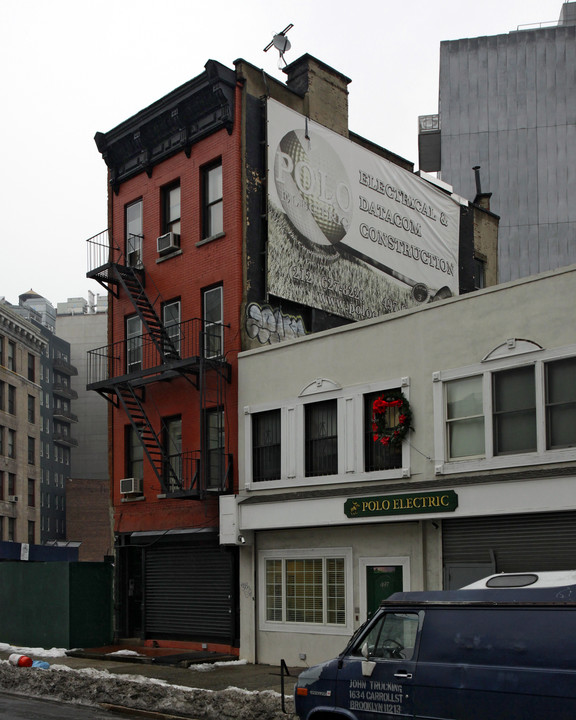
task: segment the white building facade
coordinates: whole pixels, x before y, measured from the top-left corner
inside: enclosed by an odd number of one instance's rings
[[[576,335],[572,313],[576,298],[576,266],[241,354],[239,364],[240,494],[221,498],[221,544],[240,544],[241,656],[254,662],[310,665],[341,652],[348,637],[381,601],[393,591],[459,587],[491,572],[574,568],[576,564]],[[412,410],[411,430],[398,451],[374,442],[370,409],[375,397],[402,397]],[[399,426],[398,414],[389,423]]]

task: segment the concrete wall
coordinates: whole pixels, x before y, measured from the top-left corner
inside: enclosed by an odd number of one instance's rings
[[[492,192],[492,210],[501,216],[499,242],[500,279],[506,281],[576,262],[576,247],[573,240],[576,229],[576,207],[573,201],[576,159],[576,80],[573,70],[576,53],[576,25],[528,30],[501,35],[442,42],[440,55],[441,175],[465,197],[475,197],[474,167],[479,165],[483,192]]]
[[[512,480],[509,470],[514,467],[514,458],[500,457],[497,471],[451,473],[438,464],[437,437],[444,432],[444,418],[439,418],[435,392],[434,373],[481,365],[485,358],[512,338],[530,342],[528,352],[571,347],[576,355],[573,313],[576,296],[576,266],[554,273],[548,273],[435,303],[420,308],[350,325],[263,349],[242,353],[239,358],[240,458],[240,494],[238,500],[238,532],[247,538],[246,546],[240,546],[241,656],[253,661],[275,663],[282,657],[290,664],[310,664],[339,653],[346,641],[344,630],[292,631],[287,623],[270,632],[257,615],[265,600],[261,593],[264,577],[258,561],[269,549],[297,551],[306,549],[345,548],[351,555],[351,602],[346,609],[355,628],[365,617],[362,605],[361,558],[409,558],[410,590],[442,588],[442,515],[390,517],[347,518],[342,510],[346,498],[414,492],[423,488],[456,489],[460,503],[453,516],[559,511],[576,507],[571,490],[574,449],[549,459],[536,454]],[[403,445],[402,477],[378,473],[349,472],[322,478],[283,478],[281,486],[268,483],[247,483],[245,458],[251,452],[245,420],[253,410],[297,405],[305,388],[318,383],[319,377],[331,383],[329,392],[343,398],[367,391],[368,386],[404,377],[412,411],[414,431]],[[542,468],[541,463],[547,463],[547,475],[529,477]],[[558,478],[554,478],[553,461],[558,465]],[[302,437],[294,441],[298,453]],[[323,400],[321,391],[312,399]]]

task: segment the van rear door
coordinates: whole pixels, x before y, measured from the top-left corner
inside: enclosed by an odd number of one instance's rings
[[[416,669],[416,653],[420,617],[418,612],[397,610],[391,611],[381,610],[364,633],[341,659],[341,664],[336,683],[336,707],[348,709],[358,720],[393,720],[399,717],[412,718],[414,714],[412,692]]]

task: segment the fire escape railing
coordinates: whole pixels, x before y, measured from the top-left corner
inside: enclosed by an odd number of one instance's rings
[[[115,343],[88,351],[88,389],[97,389],[93,386],[130,376],[132,380],[165,371],[170,368],[177,368],[188,365],[190,361],[196,359],[200,362],[200,358],[210,365],[225,365],[224,360],[219,352],[207,353],[206,348],[222,348],[225,325],[207,323],[201,319],[195,318],[171,326],[169,334],[169,347],[162,347],[147,333],[121,340]]]
[[[155,309],[163,303],[159,291],[151,301],[145,285],[154,286],[152,279],[146,276],[139,254],[143,238],[139,236],[130,236],[132,251],[128,258],[106,230],[88,239],[88,277],[96,280],[118,299],[122,290],[140,318],[146,332],[88,352],[88,369],[87,388],[97,391],[118,407],[122,407],[141,440],[144,452],[165,494],[170,496],[201,497],[212,492],[219,493],[232,491],[232,455],[224,453],[224,448],[204,447],[206,442],[203,412],[207,407],[206,373],[214,369],[217,374],[216,389],[230,380],[231,369],[224,356],[224,324],[208,323],[198,318],[167,326],[162,322]],[[177,374],[188,377],[200,393],[200,425],[203,450],[171,454],[163,438],[162,419],[152,422],[143,386],[151,382],[171,379]],[[222,392],[218,389],[214,407],[222,405]]]

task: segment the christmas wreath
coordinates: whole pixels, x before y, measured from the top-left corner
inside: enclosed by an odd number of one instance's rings
[[[386,446],[395,445],[399,447],[411,428],[412,414],[408,400],[404,396],[401,391],[389,391],[376,398],[373,404],[372,420],[373,440]],[[389,423],[396,421],[395,426]]]

